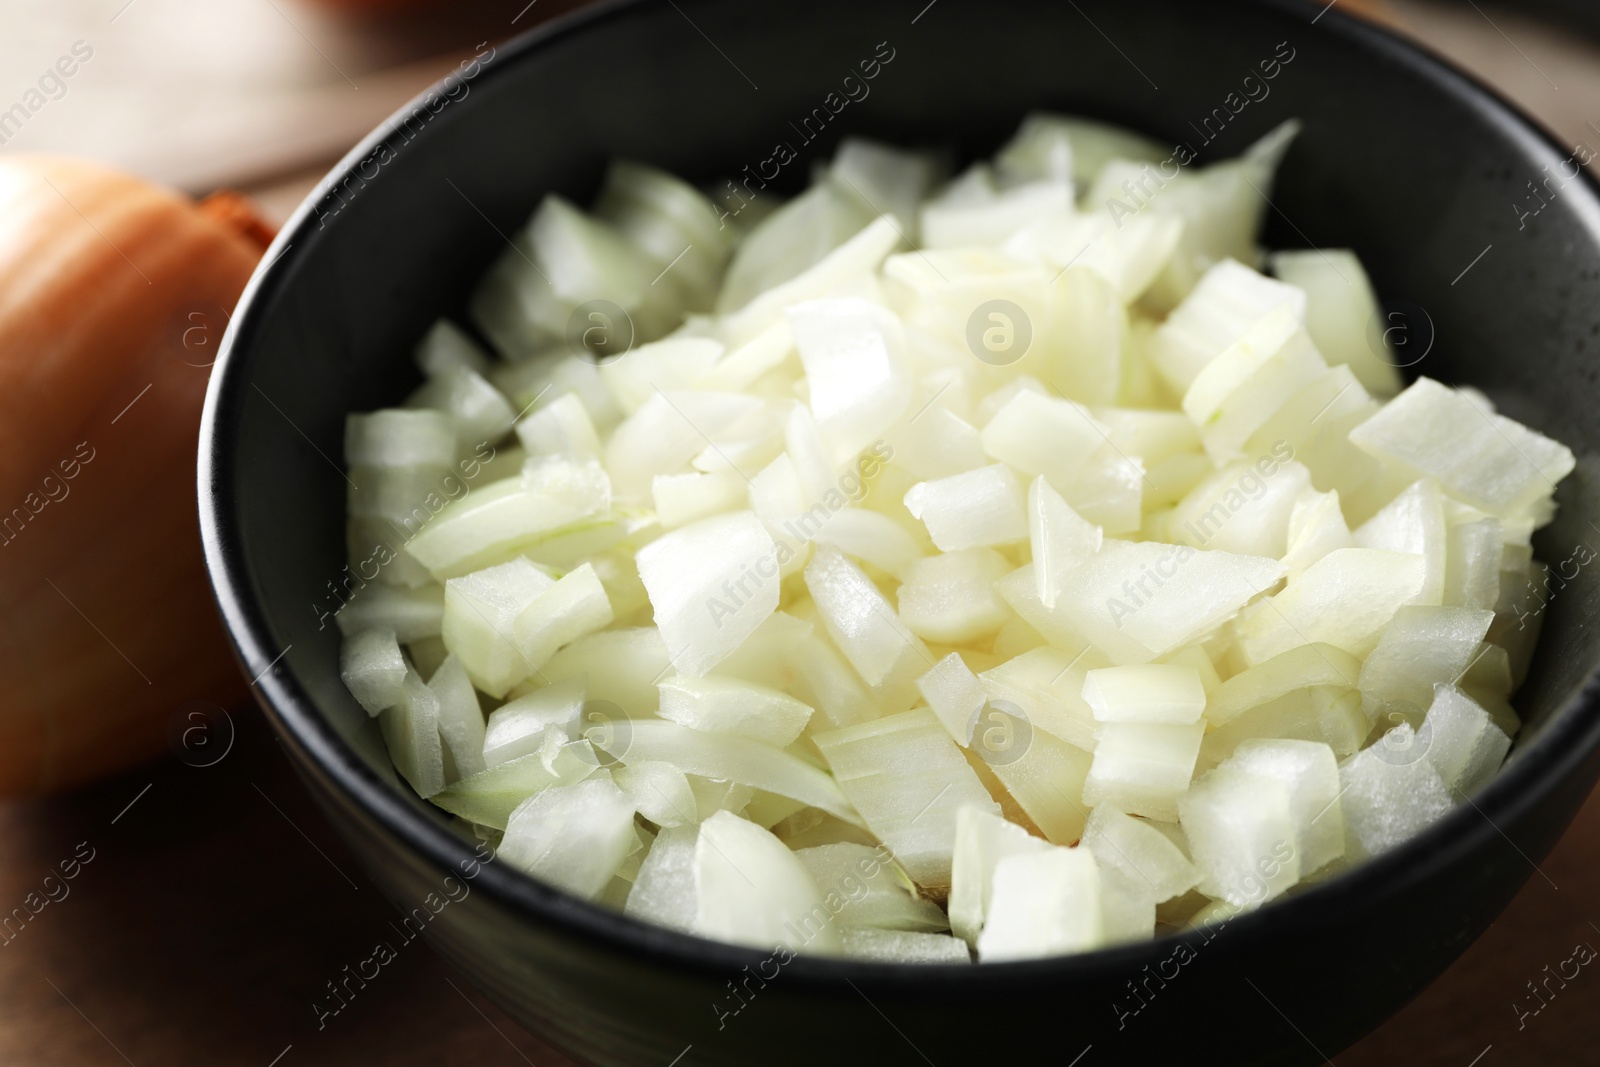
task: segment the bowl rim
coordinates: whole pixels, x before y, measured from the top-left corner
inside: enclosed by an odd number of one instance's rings
[[[245,360],[262,332],[264,317],[300,262],[295,247],[358,164],[398,135],[404,119],[447,84],[443,79],[408,102],[347,152],[286,221],[247,284],[224,336],[207,391],[201,424],[197,474],[201,534],[207,572],[231,643],[262,709],[304,759],[302,773],[313,773],[400,843],[451,878],[478,858],[464,837],[417,812],[398,786],[377,775],[340,736],[292,672],[276,669],[288,652],[273,639],[269,620],[254,593],[239,529],[230,430],[248,393]],[[1258,940],[1284,924],[1334,922],[1342,906],[1381,885],[1393,891],[1499,835],[1522,851],[1501,829],[1566,780],[1600,745],[1600,717],[1583,714],[1600,699],[1600,665],[1562,700],[1531,745],[1519,749],[1487,786],[1405,844],[1227,922],[1239,941]],[[655,966],[695,974],[733,975],[771,955],[762,950],[719,942],[634,919],[613,908],[579,899],[507,866],[487,862],[473,879],[473,890],[485,892],[500,908],[561,935]],[[1032,986],[1042,979],[1134,974],[1143,963],[1207,943],[1218,934],[1185,929],[1153,939],[1076,954],[966,967],[865,961],[796,954],[784,967],[798,988],[833,988],[857,979],[908,995],[960,995],[982,982],[991,990]],[[1499,93],[1418,42],[1313,0],[1230,0],[1234,5],[1310,22],[1379,62],[1405,69],[1462,107],[1500,125],[1535,164],[1566,159],[1560,140]],[[509,76],[513,68],[572,36],[660,7],[662,0],[604,0],[545,22],[495,47],[472,81],[478,83]],[[1569,200],[1589,223],[1589,241],[1600,245],[1600,185],[1586,170]],[[1530,866],[1524,881],[1540,868],[1524,854]]]

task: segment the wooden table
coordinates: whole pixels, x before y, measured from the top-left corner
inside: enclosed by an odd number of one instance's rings
[[[234,711],[239,736],[226,757],[211,767],[192,767],[174,759],[74,796],[0,804],[0,911],[38,909],[26,922],[0,926],[0,1065],[239,1064],[260,1067],[351,1064],[568,1067],[573,1062],[520,1028],[425,947],[412,948],[320,1031],[312,1007],[326,984],[388,934],[395,916],[313,808],[257,711]],[[181,10],[180,0],[146,0],[118,15],[126,0],[62,0],[46,10],[28,0],[0,0],[9,32],[27,16],[30,30],[0,40],[4,68],[25,70],[91,22],[102,46],[101,64],[14,147],[93,151],[199,191],[223,182],[247,185],[273,217],[284,218],[333,154],[454,63],[451,51],[505,31],[525,0],[472,3],[467,16],[445,28],[424,18],[378,32],[343,26],[293,4],[214,0]],[[1600,993],[1600,975],[1584,971],[1534,1016],[1526,983],[1556,968],[1581,943],[1600,945],[1600,798],[1598,794],[1507,912],[1436,984],[1337,1062],[1346,1066],[1493,1067],[1516,1064],[1600,1064],[1588,1011]],[[1428,43],[1485,76],[1571,141],[1597,142],[1589,121],[1600,122],[1600,49],[1495,7],[1393,0],[1390,9]],[[153,114],[166,94],[196,111],[180,123],[125,129],[96,99],[124,100],[132,86]],[[197,56],[181,32],[203,8],[245,66],[212,52]],[[1245,1005],[1229,1025],[1285,1026],[1264,1007]],[[570,6],[569,0],[543,0],[535,16]],[[251,144],[276,138],[277,151],[262,155]],[[226,30],[223,9],[249,16]],[[197,95],[194,79],[223,88]]]

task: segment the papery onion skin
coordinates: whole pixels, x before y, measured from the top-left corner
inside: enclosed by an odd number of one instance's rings
[[[168,745],[169,727],[192,700],[229,706],[246,691],[216,613],[202,562],[194,481],[200,414],[210,370],[226,321],[271,234],[232,198],[206,206],[138,179],[78,159],[18,155],[0,161],[0,505],[0,774],[0,795],[63,790],[148,759]],[[174,744],[203,743],[178,729]]]

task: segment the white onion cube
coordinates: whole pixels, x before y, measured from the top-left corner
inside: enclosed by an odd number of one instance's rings
[[[1190,784],[1205,727],[1203,722],[1181,725],[1134,722],[1105,723],[1084,788],[1084,801],[1091,806],[1109,804],[1126,812],[1169,821],[1178,816],[1178,801]]]
[[[1448,788],[1468,796],[1493,777],[1500,767],[1510,747],[1510,738],[1495,725],[1486,711],[1462,691],[1452,686],[1441,685],[1436,690],[1419,735],[1423,740],[1427,758]]]
[[[1570,449],[1501,415],[1485,412],[1460,392],[1423,376],[1377,413],[1350,432],[1350,441],[1374,456],[1399,464],[1419,477],[1431,477],[1456,498],[1499,517],[1515,516],[1550,494],[1555,484],[1573,470],[1576,461]]]
[[[787,846],[768,831],[729,812],[717,812],[703,823],[695,847],[696,933],[715,939],[769,950],[775,945],[787,945],[792,951],[836,952],[840,945],[838,926],[805,866]]]
[[[342,680],[369,715],[375,716],[385,709],[399,703],[404,695],[404,682],[408,669],[393,629],[375,628],[357,632],[344,638],[341,645],[340,672]]]
[[[669,678],[659,683],[661,717],[698,730],[739,734],[782,748],[798,738],[813,714],[811,707],[778,690],[737,679],[709,675],[699,678]]]
[[[933,713],[924,709],[890,716],[858,726],[816,735],[813,739],[831,767],[835,780],[876,836],[894,853],[895,857],[919,886],[936,890],[950,885],[957,812],[968,803],[994,811],[998,809],[963,755]]]
[[[1278,780],[1219,767],[1198,779],[1179,804],[1179,821],[1190,844],[1193,860],[1202,872],[1200,892],[1243,910],[1253,908],[1282,893],[1300,879],[1300,868],[1293,809],[1289,790]]]
[[[607,885],[638,838],[634,835],[633,808],[621,791],[607,778],[597,778],[569,786],[553,786],[534,795],[512,812],[503,841],[497,851],[497,859],[585,899],[595,899]]]
[[[996,864],[988,917],[977,944],[980,962],[997,962],[1086,951],[1102,944],[1101,878],[1093,856],[1087,849],[1054,847],[1046,850],[1006,856]]]
[[[1176,664],[1140,664],[1089,670],[1084,679],[1083,697],[1093,710],[1096,721],[1189,724],[1198,721],[1206,705],[1206,693],[1197,669]]]
[[[1450,810],[1453,799],[1410,724],[1404,722],[1385,733],[1377,742],[1340,764],[1342,794],[1341,807],[1346,829],[1346,855],[1353,860],[1366,858],[1402,844]]]
[[[922,521],[935,545],[946,552],[971,548],[1012,544],[1026,540],[1029,534],[1026,506],[1021,486],[1009,467],[995,464],[933,481],[917,483],[905,494],[904,503],[911,514]]]
[[[640,549],[637,558],[640,576],[649,594],[656,622],[679,675],[701,677],[742,643],[778,606],[778,548],[762,523],[752,512],[740,511],[709,518],[668,533]]]

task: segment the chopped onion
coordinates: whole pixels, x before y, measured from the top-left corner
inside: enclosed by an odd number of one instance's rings
[[[412,353],[426,381],[400,406],[347,418],[347,568],[316,612],[339,625],[341,677],[383,736],[399,777],[536,879],[643,920],[735,944],[907,963],[971,963],[1087,951],[1225,920],[1404,841],[1492,777],[1521,724],[1510,700],[1529,669],[1540,616],[1524,600],[1553,577],[1531,547],[1576,459],[1565,446],[1500,414],[1487,394],[1422,378],[1406,389],[1371,321],[1382,307],[1358,258],[1348,249],[1269,253],[1258,245],[1276,168],[1300,129],[1284,122],[1236,159],[1169,170],[1161,144],[1088,119],[1033,113],[996,156],[946,180],[941,157],[851,137],[813,167],[810,189],[785,202],[747,186],[709,194],[641,163],[614,162],[591,212],[547,195],[470,295],[469,314],[494,354],[445,319],[432,323]]]

